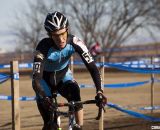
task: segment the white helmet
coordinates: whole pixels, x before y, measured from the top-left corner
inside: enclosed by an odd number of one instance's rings
[[[44,24],[44,28],[45,26],[46,31],[50,33],[51,32],[59,30],[64,28],[68,28],[69,24],[68,19],[61,13],[56,11],[53,13],[48,13],[47,17],[46,18]]]

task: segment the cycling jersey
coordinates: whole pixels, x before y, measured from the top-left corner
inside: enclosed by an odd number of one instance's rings
[[[68,69],[70,57],[76,52],[77,52],[86,66],[90,73],[92,77],[96,87],[97,91],[101,90],[101,81],[100,74],[91,55],[90,54],[86,46],[80,39],[75,36],[71,35],[68,35],[67,43],[65,47],[63,49],[59,49],[51,38],[45,38],[39,42],[39,43],[36,48],[36,50],[34,54],[33,75],[33,85],[34,89],[39,95],[44,96],[45,96],[44,89],[43,91],[40,81],[41,83],[41,80],[46,78],[47,81],[47,76],[44,76],[48,74],[52,75],[54,82],[50,87],[52,87],[56,86],[60,79],[61,80],[65,81],[73,79],[72,78],[71,72]]]

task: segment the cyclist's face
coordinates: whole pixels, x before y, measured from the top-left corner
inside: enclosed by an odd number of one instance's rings
[[[61,49],[65,47],[67,42],[67,29],[65,28],[60,30],[59,30],[55,32],[53,32],[52,31],[51,36],[55,43],[58,47],[59,48]]]

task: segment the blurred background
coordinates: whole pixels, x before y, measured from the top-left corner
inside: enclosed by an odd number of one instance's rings
[[[160,89],[159,84],[160,80],[160,21],[160,0],[1,0],[0,9],[0,59],[0,72],[10,74],[10,69],[9,64],[11,60],[18,60],[20,64],[20,96],[36,96],[32,88],[32,69],[33,53],[35,48],[40,40],[47,36],[47,34],[43,27],[44,21],[48,12],[60,11],[66,15],[69,20],[70,27],[69,28],[69,32],[81,38],[85,43],[96,61],[100,61],[101,56],[105,56],[105,62],[111,64],[104,64],[112,66],[105,66],[104,80],[104,84],[113,87],[106,87],[104,92],[109,101],[124,107],[125,108],[145,114],[151,115],[155,117],[160,117],[160,99]],[[132,118],[128,118],[128,115],[114,110],[107,107],[107,114],[104,115],[104,130],[112,129],[113,130],[137,130],[142,129],[147,130],[151,130],[152,126],[160,126],[160,124],[146,121],[142,119]],[[11,110],[12,106],[10,101],[6,101],[11,93],[11,85],[10,80],[6,80],[11,77],[4,74],[0,74],[0,79],[0,113],[1,117],[0,126],[0,130],[11,130],[12,125]],[[21,114],[21,125],[22,130],[40,130],[42,126],[42,120],[40,116],[35,102],[20,102]],[[74,66],[74,77],[80,85],[94,84],[86,68],[81,66]],[[93,126],[95,126],[94,130],[97,130],[99,124],[94,119],[97,113],[95,106],[87,106],[87,111],[85,111],[85,125],[84,129],[93,130]],[[82,93],[82,99],[92,99],[95,95],[95,89],[91,88],[81,89]],[[75,61],[79,61],[79,58],[75,53],[74,58]],[[145,111],[140,109],[141,106],[147,109]],[[66,126],[67,121],[62,123]]]
[[[64,13],[68,17],[70,24],[70,32],[76,35],[82,39],[90,50],[94,45],[96,43],[98,43],[100,47],[100,52],[95,54],[101,55],[105,55],[106,61],[116,62],[123,61],[129,61],[142,59],[146,59],[152,57],[159,57],[160,53],[160,25],[159,21],[160,17],[159,11],[160,11],[160,0],[97,0],[51,0],[10,0],[1,0],[0,11],[1,20],[0,21],[0,60],[0,64],[7,63],[14,59],[19,60],[19,62],[32,62],[32,54],[38,42],[43,38],[47,36],[43,26],[44,21],[47,14],[49,12],[59,11]]]

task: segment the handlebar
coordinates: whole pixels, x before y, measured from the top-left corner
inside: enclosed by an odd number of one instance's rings
[[[97,100],[87,100],[85,101],[75,101],[77,102],[72,101],[67,103],[56,103],[57,105],[57,107],[63,107],[68,106],[69,107],[73,107],[80,104],[97,104]],[[100,119],[102,114],[102,109],[105,113],[105,111],[103,104],[100,108],[99,106],[98,112],[98,116],[97,114],[96,120],[99,120]]]
[[[81,104],[96,104],[96,100],[87,100],[85,101],[75,101],[77,102],[72,101],[67,103],[57,103],[58,107],[71,106],[71,107],[74,106]]]

